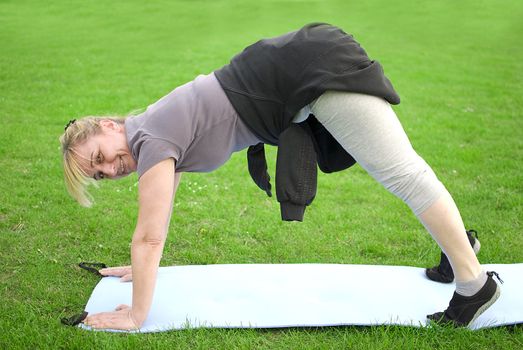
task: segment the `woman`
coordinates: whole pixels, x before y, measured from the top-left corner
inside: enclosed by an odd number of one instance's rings
[[[83,205],[90,206],[90,198],[85,188],[92,180],[115,179],[137,171],[139,178],[139,213],[131,249],[131,266],[101,270],[104,275],[122,276],[133,281],[132,306],[120,305],[116,311],[87,316],[84,323],[95,328],[138,329],[146,318],[151,305],[157,272],[167,232],[174,197],[183,171],[207,172],[219,167],[235,152],[248,147],[248,168],[256,184],[271,196],[271,190],[263,148],[264,143],[278,145],[276,177],[277,194],[283,220],[302,220],[305,208],[315,196],[317,165],[324,172],[340,171],[358,162],[367,172],[408,205],[449,258],[452,273],[456,275],[456,290],[446,311],[427,316],[439,322],[450,322],[458,326],[467,326],[496,300],[500,292],[491,272],[483,271],[471,246],[476,242],[472,236],[467,237],[461,217],[450,195],[427,164],[416,154],[390,105],[399,103],[399,98],[378,62],[371,60],[355,40],[340,29],[326,24],[310,24],[297,31],[276,38],[261,40],[245,49],[227,65],[208,75],[202,75],[173,91],[149,107],[140,115],[123,119],[92,117],[70,122],[61,138],[66,183],[70,194]],[[433,279],[444,270],[437,268],[426,272]]]

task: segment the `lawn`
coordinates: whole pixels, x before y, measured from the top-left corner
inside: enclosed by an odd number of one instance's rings
[[[136,220],[137,176],[103,184],[93,192],[97,204],[91,209],[82,208],[69,198],[63,184],[58,138],[69,119],[87,115],[122,115],[144,107],[199,74],[208,73],[224,65],[236,53],[258,39],[294,30],[309,22],[321,21],[338,25],[354,35],[372,58],[380,61],[403,101],[395,108],[415,148],[433,168],[455,198],[467,227],[478,230],[482,244],[479,260],[484,263],[523,263],[523,45],[523,2],[518,0],[408,1],[239,1],[49,1],[1,0],[0,5],[0,168],[3,179],[0,183],[0,349],[35,348],[169,348],[214,349],[255,348],[462,349],[523,348],[523,329],[504,328],[471,331],[465,329],[388,327],[343,327],[271,330],[237,329],[194,329],[157,334],[127,335],[88,332],[60,324],[60,318],[81,311],[98,279],[75,266],[79,261],[102,261],[112,266],[130,263],[130,242]],[[239,152],[225,165],[211,174],[184,174],[177,196],[162,265],[245,263],[329,263],[431,266],[438,260],[439,249],[406,206],[370,178],[358,165],[339,174],[320,174],[317,199],[307,210],[304,223],[281,223],[277,200],[268,198],[249,179],[244,152]],[[268,153],[271,175],[275,167],[275,148]]]

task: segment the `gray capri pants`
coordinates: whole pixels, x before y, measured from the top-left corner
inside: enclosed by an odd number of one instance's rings
[[[335,91],[327,91],[309,105],[310,111],[356,161],[375,179],[382,184],[385,188],[405,202],[417,216],[422,213],[434,203],[446,190],[444,186],[438,179],[428,164],[415,152],[394,111],[386,100],[374,96],[355,93]]]

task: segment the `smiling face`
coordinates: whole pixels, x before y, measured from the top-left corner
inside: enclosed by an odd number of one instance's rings
[[[87,176],[96,180],[107,179],[117,179],[128,175],[136,170],[136,163],[128,147],[124,124],[117,123],[111,120],[100,120],[100,132],[90,137],[82,143],[74,147],[77,160],[82,170]]]

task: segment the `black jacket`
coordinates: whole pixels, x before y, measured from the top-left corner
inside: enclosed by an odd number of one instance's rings
[[[283,220],[302,220],[305,207],[311,203],[316,193],[317,164],[323,172],[341,171],[356,162],[312,115],[305,121],[298,124],[292,123],[293,118],[299,110],[328,90],[347,91],[368,94],[385,98],[390,104],[398,104],[400,100],[378,62],[370,60],[364,50],[354,39],[339,28],[326,24],[317,23],[307,25],[300,30],[277,37],[258,41],[233,58],[230,63],[214,73],[236,111],[253,133],[265,143],[278,146],[276,170],[276,190]],[[257,185],[271,195],[263,144],[261,143],[248,149],[248,161],[250,174]]]

